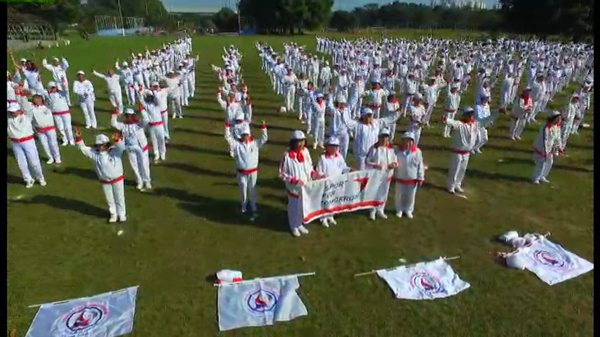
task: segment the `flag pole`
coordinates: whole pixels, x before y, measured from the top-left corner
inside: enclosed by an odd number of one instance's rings
[[[366,272],[355,274],[354,273],[354,277],[358,277],[363,276],[374,274],[378,271],[377,270],[374,270]],[[453,257],[445,258],[441,258],[445,261],[454,260],[460,258],[460,256],[455,256]],[[390,270],[395,268],[397,267],[391,267],[383,270]],[[404,266],[410,266],[415,264],[410,264],[412,265],[401,265]]]
[[[304,273],[289,275],[280,276],[276,276],[264,278],[257,278],[250,280],[246,280],[238,282],[229,282],[221,284],[213,284],[213,286],[218,287],[224,285],[237,285],[245,283],[258,281],[261,280],[265,280],[283,278],[294,277],[298,277],[313,276],[317,273],[313,272],[308,272],[310,273]]]

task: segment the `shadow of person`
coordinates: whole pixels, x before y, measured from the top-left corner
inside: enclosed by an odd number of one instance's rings
[[[34,204],[40,204],[49,206],[55,209],[77,212],[84,215],[100,218],[108,218],[108,210],[87,203],[79,200],[66,198],[57,196],[45,195],[39,195],[27,200],[18,200],[11,202],[15,204],[23,204],[27,205]]]
[[[243,214],[240,210],[240,202],[231,200],[218,200],[194,194],[183,190],[171,188],[155,188],[153,195],[164,196],[180,201],[177,205],[177,207],[196,216],[212,222],[229,225],[248,225],[280,232],[287,232],[288,228],[287,223],[287,212],[283,209],[278,209],[267,205],[258,204],[258,218],[250,222],[250,214]]]

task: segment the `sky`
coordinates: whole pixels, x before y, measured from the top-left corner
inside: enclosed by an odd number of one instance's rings
[[[236,1],[234,0],[161,0],[168,11],[179,12],[185,12],[216,11],[222,7],[227,7],[234,8]],[[335,0],[334,6],[334,10],[352,10],[353,8],[362,6],[369,3],[377,3],[381,5],[395,1],[393,0]],[[429,4],[431,0],[407,0],[406,2]],[[493,0],[485,0],[489,8],[496,2]]]

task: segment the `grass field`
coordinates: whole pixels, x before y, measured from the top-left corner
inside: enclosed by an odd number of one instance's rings
[[[591,336],[593,332],[593,272],[550,288],[530,272],[510,270],[495,261],[490,252],[507,249],[493,237],[515,228],[519,233],[551,231],[554,242],[593,262],[593,114],[586,117],[592,127],[573,137],[568,147],[568,157],[559,157],[550,175],[551,184],[535,186],[528,183],[533,169],[532,144],[539,127],[528,126],[521,143],[508,140],[508,117],[504,116],[490,130],[490,140],[481,156],[472,157],[464,184],[468,199],[457,198],[444,191],[449,160],[448,141],[440,137],[440,124],[423,133],[421,145],[428,168],[425,186],[419,190],[414,220],[390,218],[384,221],[370,222],[364,212],[340,216],[337,226],[327,229],[315,224],[308,225],[311,233],[296,240],[288,232],[284,186],[277,176],[277,165],[293,129],[305,127],[292,115],[281,116],[275,112],[284,99],[273,94],[266,76],[261,72],[254,44],[258,38],[281,50],[283,42],[293,40],[314,50],[313,37],[202,37],[194,38],[194,51],[200,55],[197,72],[197,93],[183,120],[171,120],[172,138],[165,163],[151,167],[154,189],[151,193],[136,192],[129,163],[125,160],[128,221],[125,225],[108,225],[106,205],[91,162],[74,147],[62,148],[63,164],[59,167],[43,164],[48,186],[25,189],[15,161],[8,149],[7,325],[24,335],[37,310],[27,305],[92,295],[139,284],[134,336],[214,336],[219,334],[216,319],[216,290],[212,285],[211,274],[223,268],[242,270],[246,279],[314,271],[317,276],[301,279],[300,295],[308,308],[309,316],[270,327],[233,330],[226,336]],[[221,65],[222,47],[234,43],[244,55],[242,66],[254,103],[255,122],[268,121],[270,141],[262,153],[259,177],[259,219],[251,224],[239,211],[234,164],[227,152],[223,135],[223,114],[215,100],[217,81],[207,64]],[[354,273],[398,265],[401,257],[411,263],[454,255],[462,256],[450,264],[471,287],[460,295],[437,301],[395,300],[384,282],[374,276],[352,278]],[[96,39],[38,53],[38,58],[64,55],[70,61],[69,78],[74,80],[76,70],[102,71],[133,50],[159,46],[170,37]],[[109,133],[110,110],[105,84],[92,77],[97,93],[97,112],[99,123]],[[72,109],[74,122],[80,125],[84,119],[78,106]],[[554,107],[563,107],[568,91],[553,102]],[[83,129],[85,141],[92,143],[93,133]],[[472,87],[462,102],[472,102]],[[125,228],[122,236],[115,235],[119,228]],[[498,91],[491,96],[497,104]],[[312,151],[313,161],[319,153]]]

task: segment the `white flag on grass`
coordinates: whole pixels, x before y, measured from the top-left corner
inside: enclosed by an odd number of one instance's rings
[[[396,297],[400,299],[423,300],[430,300],[452,296],[470,287],[470,285],[459,278],[448,263],[443,258],[429,262],[423,262],[408,266],[401,266],[390,269],[378,270],[376,274],[385,281],[394,293]]]
[[[259,279],[252,281],[243,281],[242,283],[224,284],[219,287],[218,298],[218,309],[219,329],[222,331],[245,327],[273,325],[275,321],[289,321],[308,314],[306,307],[296,292],[299,287],[298,276],[283,276],[278,278]]]
[[[130,333],[133,328],[137,291],[138,286],[128,288],[95,296],[45,304],[41,305],[25,337],[112,337],[124,335]]]
[[[588,261],[566,250],[559,245],[552,242],[546,239],[534,242],[531,246],[523,248],[517,253],[522,257],[525,264],[525,268],[537,275],[541,280],[550,285],[553,285],[576,277],[592,270],[594,266]]]

